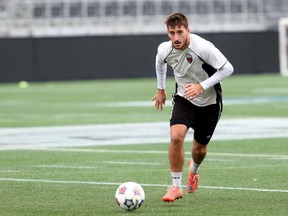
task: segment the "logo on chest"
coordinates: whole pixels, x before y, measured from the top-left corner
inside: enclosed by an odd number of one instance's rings
[[[193,61],[193,59],[191,55],[190,54],[186,54],[186,60],[191,64]]]

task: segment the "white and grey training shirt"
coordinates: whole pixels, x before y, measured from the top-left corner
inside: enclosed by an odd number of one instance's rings
[[[210,42],[195,34],[190,34],[190,44],[184,51],[173,48],[172,41],[168,41],[161,43],[158,47],[158,51],[155,64],[157,77],[157,85],[159,89],[165,89],[167,68],[167,64],[170,65],[173,70],[175,80],[178,86],[176,94],[183,96],[184,94],[186,84],[201,84],[204,90],[204,92],[194,99],[190,100],[190,102],[198,106],[205,106],[216,103],[216,90],[212,87],[233,73],[233,67],[222,53]],[[205,62],[217,70],[213,75],[209,76],[202,67]]]

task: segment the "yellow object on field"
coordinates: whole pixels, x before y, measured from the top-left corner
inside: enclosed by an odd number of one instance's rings
[[[26,81],[21,81],[18,83],[18,87],[21,88],[27,88],[29,85],[30,84]]]

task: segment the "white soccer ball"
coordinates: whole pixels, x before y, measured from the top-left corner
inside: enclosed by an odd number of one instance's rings
[[[125,210],[130,211],[135,210],[142,206],[143,203],[145,199],[145,194],[143,188],[138,184],[134,182],[126,182],[122,184],[121,184],[116,191],[115,197],[116,199],[116,204],[121,208]]]

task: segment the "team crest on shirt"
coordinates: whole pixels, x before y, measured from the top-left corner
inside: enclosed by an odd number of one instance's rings
[[[189,63],[191,64],[193,60],[192,56],[190,54],[186,54],[186,58]]]

